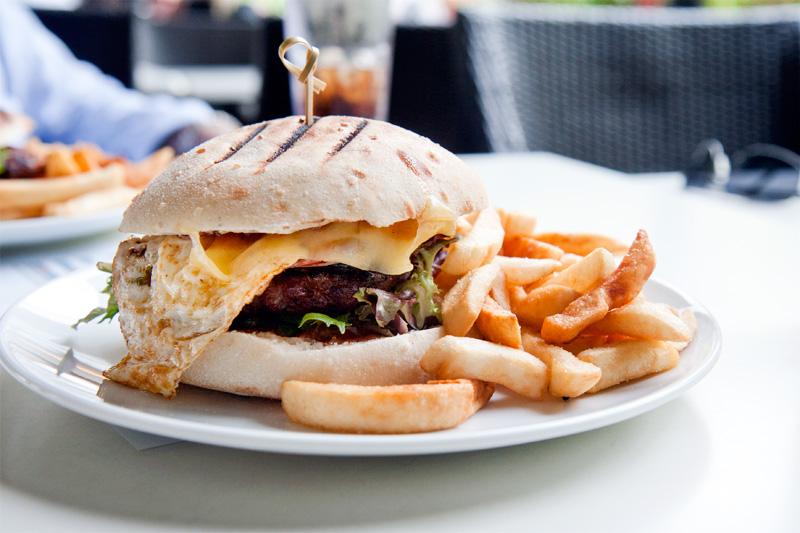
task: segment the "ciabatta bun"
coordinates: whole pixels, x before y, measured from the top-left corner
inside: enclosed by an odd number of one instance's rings
[[[431,379],[420,367],[419,361],[429,346],[444,335],[443,328],[438,327],[395,336],[338,344],[324,344],[299,338],[283,337],[269,333],[253,334],[235,331],[225,332],[209,345],[182,375],[181,382],[205,388],[249,396],[280,398],[281,385],[284,381],[293,380],[360,385],[386,385],[423,383]]]
[[[365,221],[376,227],[385,227],[400,221],[419,218],[432,196],[458,216],[484,208],[489,200],[478,175],[456,156],[428,139],[404,129],[384,122],[353,117],[330,116],[317,119],[310,128],[306,126],[303,118],[294,116],[248,126],[212,139],[178,158],[135,199],[124,215],[119,231],[141,234],[184,234],[192,232],[235,232],[285,234],[338,221],[347,222]]]

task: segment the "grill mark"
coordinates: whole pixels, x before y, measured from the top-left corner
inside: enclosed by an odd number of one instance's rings
[[[311,126],[304,124],[295,130],[291,136],[287,140],[283,142],[275,152],[269,156],[262,167],[258,172],[264,172],[267,165],[288,151],[311,127]]]
[[[235,147],[231,147],[230,151],[226,154],[220,159],[213,164],[218,164],[225,161],[231,157],[263,131],[267,127],[268,123],[266,121],[257,128],[246,138],[240,142]]]
[[[338,143],[328,154],[331,158],[344,149],[351,141],[362,132],[367,125],[368,120],[364,120],[358,124],[354,130],[341,139]]]
[[[432,177],[431,171],[420,161],[416,157],[401,150],[397,150],[397,154],[407,168],[419,178],[423,174],[428,177]]]

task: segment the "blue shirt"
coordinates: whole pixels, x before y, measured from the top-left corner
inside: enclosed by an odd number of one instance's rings
[[[106,75],[90,63],[78,60],[59,39],[45,28],[30,9],[14,1],[0,0],[0,110],[26,114],[36,122],[35,135],[45,142],[59,142],[71,144],[81,141],[94,143],[110,154],[121,155],[133,160],[140,160],[159,147],[168,136],[186,126],[210,120],[214,112],[208,104],[198,99],[178,98],[166,95],[149,95],[127,88],[115,78]]]

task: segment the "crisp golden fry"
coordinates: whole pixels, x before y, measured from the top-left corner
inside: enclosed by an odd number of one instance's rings
[[[511,211],[506,213],[504,220],[505,237],[507,239],[518,236],[529,236],[533,235],[537,220],[535,216],[526,212],[518,211]]]
[[[365,386],[295,381],[284,382],[281,387],[282,407],[287,416],[292,422],[327,431],[374,434],[427,432],[451,428],[462,423],[488,402],[494,391],[494,385],[474,380],[459,379],[444,381],[433,381],[423,384],[384,386]]]
[[[586,328],[585,332],[602,335],[607,334],[616,334],[641,339],[686,342],[691,338],[691,331],[688,325],[668,306],[662,303],[649,302],[641,299],[636,299],[632,302],[611,311],[601,320]]]
[[[638,235],[617,268],[596,288],[585,294],[570,304],[562,313],[548,317],[544,320],[541,331],[543,339],[553,344],[565,344],[578,336],[583,329],[605,317],[609,310],[625,305],[634,299],[639,293],[655,267],[655,256],[646,232],[640,229]]]
[[[490,296],[505,310],[510,311],[511,309],[510,298],[508,290],[507,279],[505,273],[501,270],[495,278],[490,291]]]
[[[35,178],[11,179],[0,180],[0,204],[3,208],[20,207],[42,206],[47,203],[63,201],[91,191],[121,186],[124,180],[124,169],[121,165],[115,164],[90,172],[77,174],[53,179]]]
[[[504,234],[500,216],[494,208],[487,208],[480,212],[472,227],[471,231],[463,238],[455,242],[450,248],[447,257],[442,265],[441,270],[450,275],[461,276],[472,270],[488,263],[496,256],[503,243]]]
[[[549,285],[544,287],[537,288],[526,294],[524,292],[514,291],[510,293],[512,310],[517,316],[519,321],[536,329],[540,329],[545,318],[561,313],[574,301],[582,295],[573,288],[557,285]]]
[[[546,343],[536,332],[529,328],[522,328],[522,344],[525,351],[535,356],[546,364],[550,371],[549,388],[552,395],[567,398],[572,398],[582,395],[594,386],[601,379],[601,370],[596,365],[582,361],[563,348]]]
[[[38,206],[16,207],[17,206],[6,207],[0,203],[0,220],[11,220],[42,216],[42,207]]]
[[[615,255],[621,255],[625,253],[627,248],[624,244],[612,238],[606,236],[593,234],[541,233],[533,236],[538,240],[561,248],[566,253],[572,253],[583,256],[587,255],[597,248],[605,248]]]
[[[678,365],[680,358],[677,350],[665,342],[635,339],[628,339],[610,343],[605,346],[586,350],[578,354],[578,358],[582,361],[596,365],[602,370],[601,380],[587,392],[595,392],[624,382],[671,369]]]
[[[571,253],[565,253],[560,259],[561,266],[556,271],[562,271],[567,268],[573,265],[582,259],[583,259],[583,256]]]
[[[689,308],[687,308],[678,313],[678,315],[687,327],[689,331],[689,340],[682,342],[671,341],[667,343],[673,346],[679,352],[686,348],[686,347],[693,338],[697,330],[698,326],[697,318]]]
[[[101,168],[101,155],[97,149],[90,145],[81,145],[74,150],[73,157],[81,172],[86,172]]]
[[[598,248],[545,282],[541,286],[552,285],[559,285],[572,288],[584,295],[600,283],[614,271],[616,264],[613,255],[607,250],[603,248]]]
[[[451,335],[462,336],[468,332],[478,318],[485,299],[491,290],[492,285],[500,270],[499,266],[495,264],[488,264],[474,270],[463,276],[445,296],[442,305],[442,321],[446,332]]]
[[[616,336],[602,335],[583,335],[583,334],[568,343],[558,345],[562,348],[575,355],[585,350],[592,348],[596,348],[617,340],[622,340]]]
[[[472,229],[472,223],[467,220],[464,216],[457,218],[456,225],[456,233],[463,237],[470,233]]]
[[[551,259],[533,259],[517,257],[512,257],[498,256],[492,261],[500,266],[506,277],[507,283],[513,285],[528,285],[541,279],[555,270],[559,267],[559,262]]]
[[[81,169],[79,165],[75,160],[71,151],[63,145],[58,145],[46,156],[45,171],[45,177],[53,177],[68,176],[81,173]]]
[[[518,349],[522,347],[520,327],[517,318],[513,313],[499,305],[491,296],[487,296],[476,322],[478,328],[486,340],[509,347]]]
[[[128,205],[133,198],[138,194],[139,190],[125,186],[121,186],[89,192],[65,201],[45,204],[41,214],[45,216],[55,216],[72,215],[92,213],[115,207]]]
[[[560,260],[564,252],[559,248],[550,244],[539,241],[530,236],[518,235],[517,236],[505,239],[503,245],[503,252],[505,256],[512,257],[522,257],[534,259],[551,259]]]
[[[516,392],[532,399],[540,399],[544,396],[547,386],[547,366],[534,356],[524,351],[503,346],[489,342],[463,337],[445,336],[435,342],[422,357],[420,364],[425,372],[439,379],[453,379],[462,378],[475,379],[503,385]]]

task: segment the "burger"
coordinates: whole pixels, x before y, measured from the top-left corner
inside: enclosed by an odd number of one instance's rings
[[[175,160],[140,193],[126,210],[119,230],[134,235],[120,244],[112,264],[112,288],[128,353],[103,375],[119,383],[172,397],[181,383],[243,395],[279,398],[281,384],[289,379],[367,385],[384,385],[423,382],[430,378],[419,368],[419,358],[441,335],[440,293],[433,279],[455,233],[457,217],[485,208],[488,198],[479,177],[462,160],[428,139],[383,121],[329,115],[309,125],[299,116],[249,125],[206,142]]]

